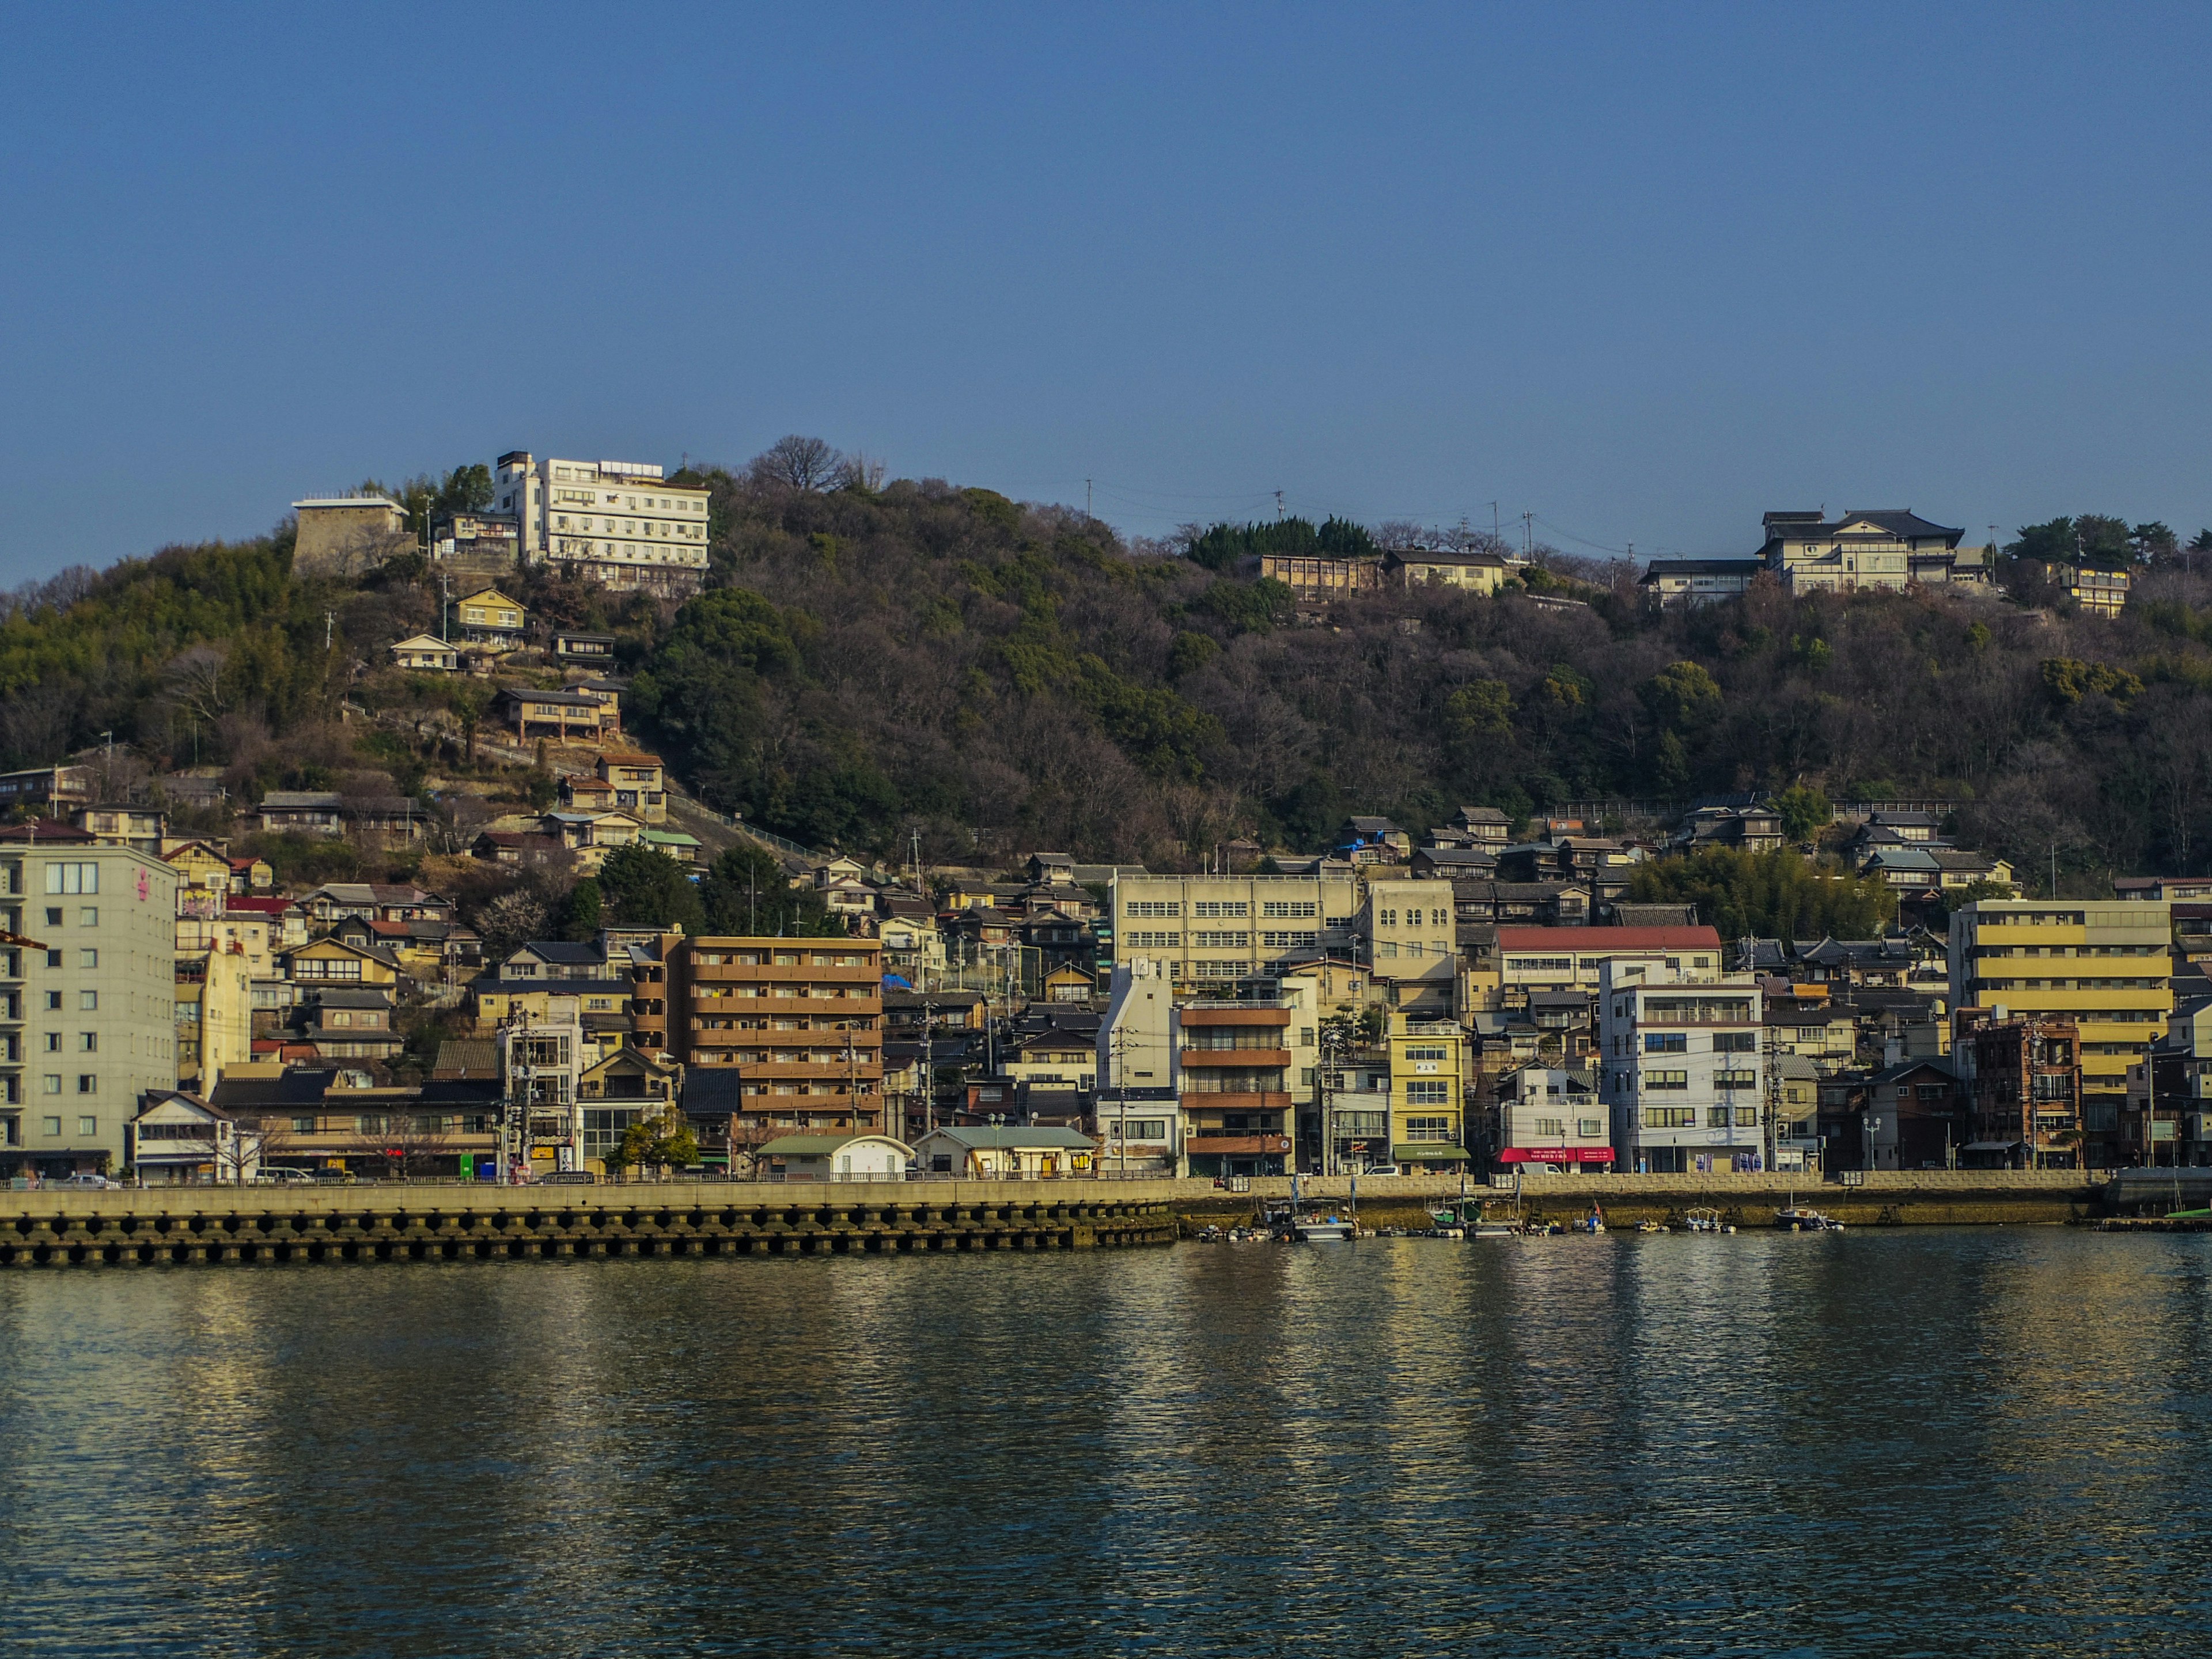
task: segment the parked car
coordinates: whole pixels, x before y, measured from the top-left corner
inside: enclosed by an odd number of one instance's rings
[[[65,1189],[84,1189],[100,1190],[120,1189],[122,1183],[102,1175],[80,1172],[60,1179],[50,1184]]]
[[[339,1169],[322,1168],[312,1171],[312,1179],[318,1183],[344,1184],[356,1184],[360,1178],[349,1171]]]
[[[270,1184],[310,1184],[317,1178],[317,1172],[294,1167],[264,1165],[255,1176],[258,1182]]]
[[[1394,1164],[1370,1165],[1359,1173],[1371,1176],[1397,1176],[1403,1173],[1402,1166]]]

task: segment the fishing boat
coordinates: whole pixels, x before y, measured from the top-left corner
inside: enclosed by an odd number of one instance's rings
[[[1350,1242],[1356,1235],[1356,1222],[1348,1217],[1323,1212],[1318,1206],[1310,1206],[1303,1200],[1299,1177],[1294,1174],[1291,1179],[1291,1196],[1289,1204],[1271,1208],[1267,1219],[1276,1237],[1305,1243],[1328,1243]]]
[[[1724,1221],[1720,1210],[1706,1207],[1695,1207],[1685,1212],[1683,1225],[1686,1231],[1696,1233],[1734,1233],[1736,1230],[1734,1225]]]
[[[1782,1230],[1801,1232],[1841,1232],[1844,1224],[1814,1208],[1797,1206],[1793,1203],[1778,1209],[1776,1212],[1776,1225]]]

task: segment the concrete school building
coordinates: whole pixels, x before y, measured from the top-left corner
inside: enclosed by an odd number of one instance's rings
[[[125,1127],[149,1091],[173,1090],[177,1081],[174,1018],[176,871],[135,848],[95,842],[86,833],[43,823],[0,830],[0,1170],[46,1178],[118,1170],[126,1157]]]

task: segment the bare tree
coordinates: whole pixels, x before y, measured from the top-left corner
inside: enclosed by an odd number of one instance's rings
[[[819,439],[789,434],[752,460],[748,470],[753,482],[805,491],[822,491],[834,487],[842,481],[842,470],[848,463],[836,449]]]
[[[401,1179],[430,1173],[436,1160],[447,1152],[452,1119],[436,1112],[399,1111],[385,1115],[364,1115],[360,1120],[354,1143],[360,1156],[382,1158],[390,1177]]]
[[[162,696],[171,706],[187,714],[199,726],[213,728],[232,706],[222,684],[228,652],[221,645],[205,643],[193,646],[170,660],[162,672]]]
[[[234,1117],[229,1137],[217,1139],[217,1180],[228,1184],[243,1184],[258,1173],[269,1158],[290,1146],[290,1125],[288,1118],[249,1113]]]

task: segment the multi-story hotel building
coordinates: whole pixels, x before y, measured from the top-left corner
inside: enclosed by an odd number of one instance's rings
[[[175,870],[136,848],[41,831],[35,841],[20,826],[0,836],[0,1166],[47,1176],[114,1170],[126,1156],[125,1128],[147,1091],[175,1088]]]
[[[633,1003],[636,1046],[701,1071],[736,1077],[732,1129],[741,1137],[769,1131],[829,1133],[883,1133],[881,947],[878,941],[842,939],[685,937],[664,934],[656,951],[633,952]]]
[[[1765,1160],[1761,994],[1753,975],[1701,973],[1640,960],[1606,962],[1599,982],[1601,1092],[1612,1121],[1613,1143],[1620,1165],[1638,1173],[1721,1172],[1760,1169]]]
[[[558,564],[610,588],[684,594],[697,592],[708,563],[708,493],[703,489],[670,483],[658,464],[534,459],[529,452],[512,452],[499,458],[494,480],[495,507],[518,518],[522,556],[528,561]]]
[[[1288,956],[1330,945],[1349,949],[1360,907],[1359,879],[1348,870],[1304,876],[1118,875],[1113,885],[1114,956],[1117,963],[1148,960],[1154,972],[1183,990],[1201,983],[1231,981],[1267,970]]]
[[[2070,1019],[2079,1030],[2082,1137],[2091,1161],[2125,1161],[2118,1148],[2126,1103],[2128,1073],[2163,1034],[2172,1007],[2170,902],[2144,900],[1981,900],[1951,913],[1948,951],[1950,1003],[1957,1030],[1984,1021]]]

